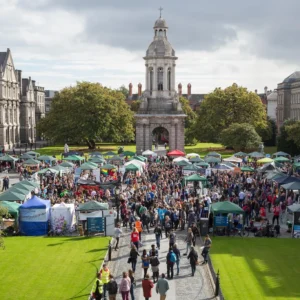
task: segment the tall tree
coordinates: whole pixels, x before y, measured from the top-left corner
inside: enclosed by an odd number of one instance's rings
[[[48,139],[58,143],[72,142],[75,143],[86,143],[91,149],[95,148],[96,141],[107,141],[118,142],[129,141],[134,138],[133,129],[133,114],[125,101],[125,97],[121,92],[104,87],[98,83],[78,82],[76,86],[65,88],[54,97],[49,114],[44,118],[40,120],[37,126],[38,132]]]
[[[247,123],[252,125],[256,128],[254,129],[267,128],[267,118],[265,108],[262,103],[260,97],[255,93],[247,91],[247,89],[236,84],[234,84],[224,89],[217,88],[211,93],[206,96],[197,112],[197,119],[195,125],[195,132],[199,140],[214,142],[220,141],[220,133],[234,123]]]
[[[300,148],[300,121],[295,121],[295,123],[294,124],[286,125],[287,136],[287,140],[290,141],[294,142],[297,147]]]
[[[295,143],[294,139],[291,139],[293,131],[290,129],[295,127],[292,127],[298,123],[294,120],[286,120],[280,129],[280,133],[278,137],[277,145],[278,151],[283,151],[288,153],[291,155],[296,155],[300,153],[300,146],[299,146]]]
[[[221,134],[221,141],[223,145],[234,148],[235,151],[240,151],[240,150],[244,151],[246,150],[258,148],[261,142],[261,138],[255,130],[255,128],[251,125],[247,123],[242,123],[240,124],[236,123],[232,123],[228,128],[223,130]]]
[[[8,210],[7,208],[2,206],[0,201],[0,223],[1,227],[0,228],[1,228],[2,227],[3,217],[8,217],[9,215]],[[4,235],[3,234],[3,233],[1,229],[0,230],[0,236]]]
[[[187,99],[184,97],[180,97],[179,100],[182,106],[183,111],[187,116],[185,120],[185,143],[187,144],[191,144],[198,141],[195,140],[195,131],[194,133],[196,119],[197,115],[196,114],[192,109],[189,103],[188,99]]]
[[[125,96],[125,98],[126,100],[129,94],[129,90],[123,85],[116,90],[120,92]]]

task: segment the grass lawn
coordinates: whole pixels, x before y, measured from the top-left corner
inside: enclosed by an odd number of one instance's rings
[[[299,284],[300,270],[300,257],[299,253],[300,245],[300,240],[296,239],[248,238],[243,239],[237,238],[227,238],[217,237],[213,239],[213,246],[211,250],[211,256],[215,271],[220,270],[220,280],[223,293],[226,300],[236,299],[251,300],[255,299],[280,300],[293,300],[300,299],[300,288]]]
[[[109,237],[96,237],[92,238],[76,237],[69,238],[65,237],[11,237],[5,239],[6,249],[4,250],[0,249],[0,263],[1,267],[0,278],[0,291],[1,299],[51,299],[55,300],[76,299],[87,299],[95,279],[95,275],[106,253],[109,241]]]
[[[213,151],[219,152],[222,156],[224,158],[231,156],[235,151],[225,150],[221,144],[209,143],[198,143],[195,145],[189,145],[185,146],[185,153],[198,153],[203,158],[208,152]],[[109,151],[113,151],[117,152],[119,146],[124,146],[124,150],[135,152],[136,150],[136,145],[134,144],[124,145],[125,144],[106,143],[97,144],[97,151],[104,152]],[[55,155],[59,160],[61,157],[61,155],[64,151],[64,145],[54,145],[56,146],[51,146],[38,149],[36,151],[43,155]],[[89,152],[88,147],[84,145],[80,146],[69,146],[70,150],[78,150],[83,151],[86,155]],[[269,154],[275,153],[278,149],[275,147],[265,147],[265,152]]]

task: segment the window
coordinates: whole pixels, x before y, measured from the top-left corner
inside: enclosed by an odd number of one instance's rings
[[[153,68],[149,68],[149,75],[150,79],[149,77],[150,83],[150,91],[154,90],[153,89]]]
[[[163,88],[163,69],[164,68],[160,67],[158,69],[158,75],[157,79],[159,80],[157,80],[158,86],[158,90],[161,90],[162,92]]]
[[[171,68],[168,68],[168,89],[170,92],[171,88]]]

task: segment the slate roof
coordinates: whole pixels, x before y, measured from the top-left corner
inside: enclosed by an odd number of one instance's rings
[[[168,28],[166,21],[162,18],[160,16],[160,18],[156,20],[154,27],[155,28]]]
[[[4,67],[6,61],[7,53],[8,52],[0,52],[0,65]]]
[[[286,78],[285,78],[283,82],[286,83],[291,83],[296,81],[300,81],[300,71],[297,71],[293,73]]]

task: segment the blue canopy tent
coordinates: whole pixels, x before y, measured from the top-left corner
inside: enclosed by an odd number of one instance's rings
[[[50,205],[50,200],[45,200],[40,198],[36,196],[34,196],[19,207],[20,225],[20,232],[27,236],[37,236],[46,235],[48,232],[48,224],[50,208],[51,204]]]

